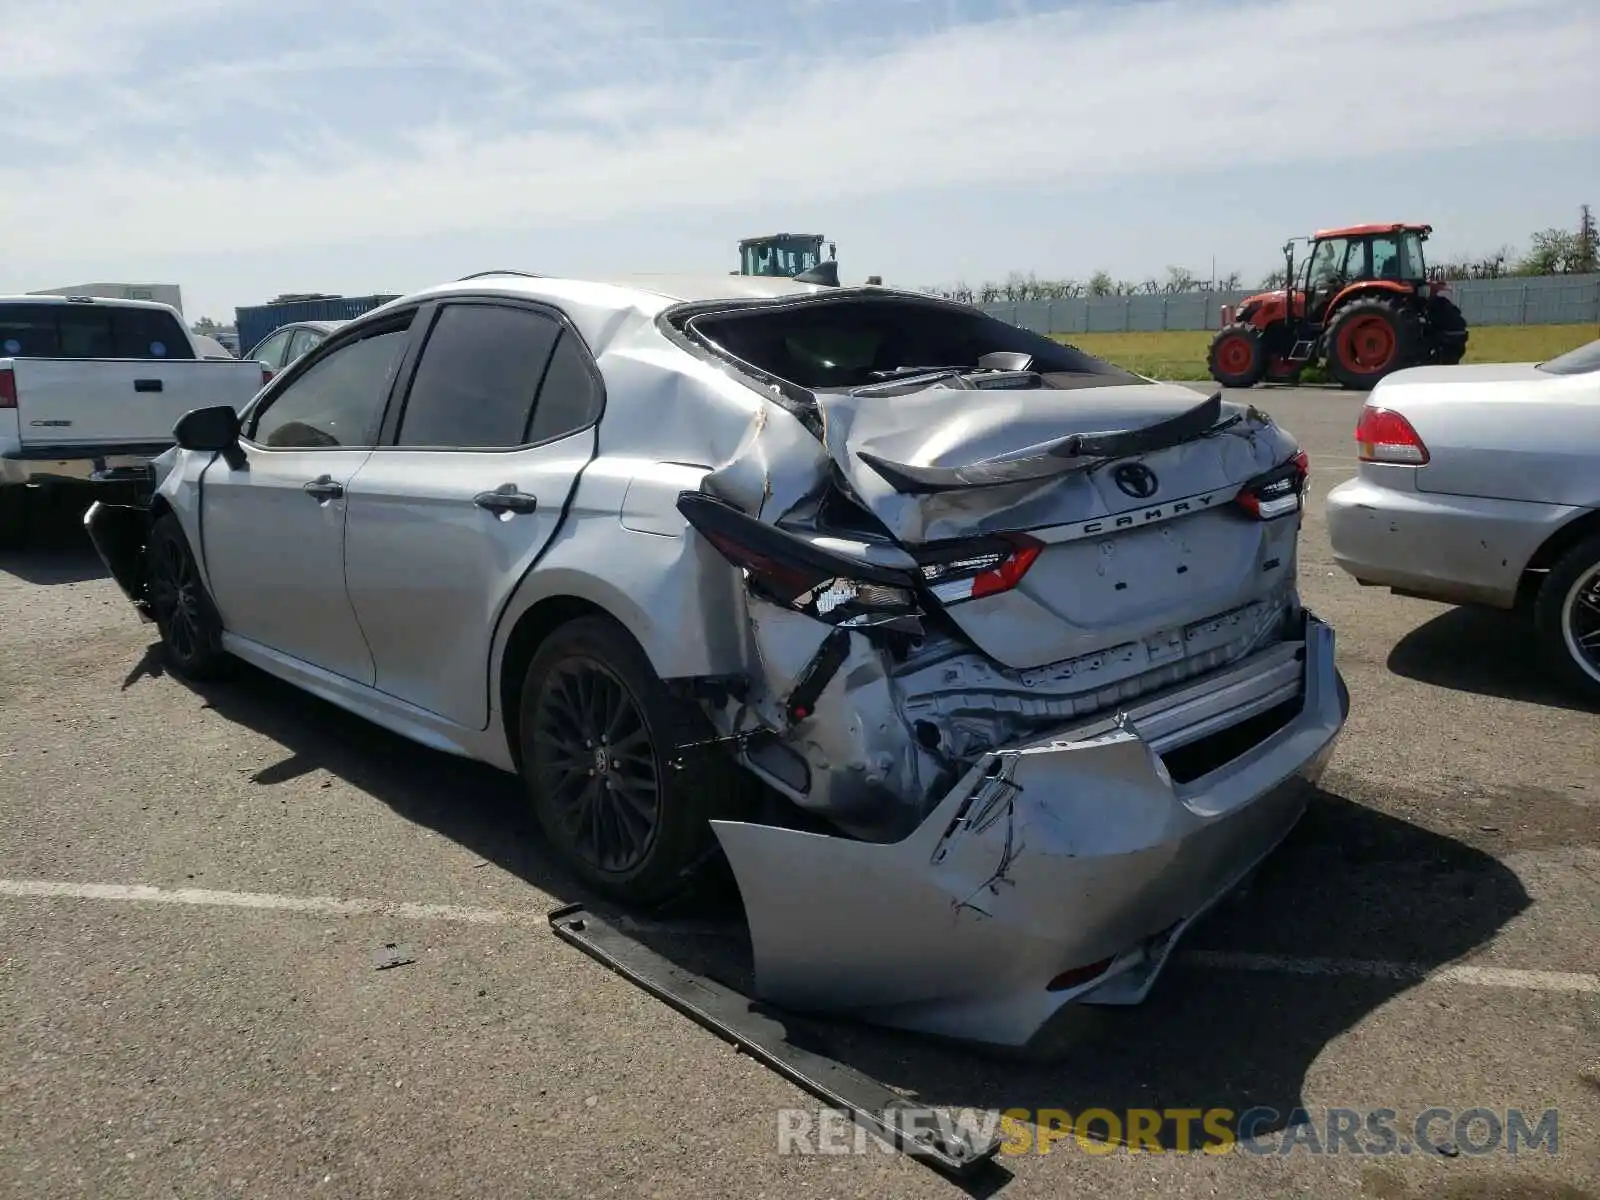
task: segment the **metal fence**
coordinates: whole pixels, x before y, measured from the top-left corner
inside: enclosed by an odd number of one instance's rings
[[[994,302],[979,306],[991,315],[1040,333],[1152,332],[1174,330],[1214,330],[1219,327],[1221,307],[1235,304],[1260,288],[1243,291],[1192,292],[1175,294],[1067,298],[1052,301]],[[1450,284],[1452,298],[1461,308],[1469,326],[1496,325],[1600,323],[1600,274],[1455,281]]]

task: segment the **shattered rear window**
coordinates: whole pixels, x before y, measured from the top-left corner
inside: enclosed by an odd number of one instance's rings
[[[726,355],[809,390],[849,389],[883,382],[891,373],[919,368],[969,367],[977,371],[980,357],[997,352],[1022,352],[1032,357],[1031,370],[1041,373],[1044,387],[1080,387],[1087,381],[1107,384],[1140,382],[1139,378],[1082,351],[971,309],[898,299],[865,298],[745,308],[699,316],[691,322],[693,329]]]

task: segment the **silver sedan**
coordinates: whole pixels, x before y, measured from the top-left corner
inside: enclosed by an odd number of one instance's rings
[[[180,421],[151,509],[95,507],[90,536],[131,599],[154,620],[175,671],[210,676],[239,658],[420,742],[520,773],[548,840],[587,883],[638,904],[663,900],[719,848],[738,876],[764,999],[985,1041],[1019,1043],[1072,1000],[1124,1005],[1144,998],[1183,932],[1276,846],[1297,821],[1348,714],[1330,629],[1299,605],[1295,574],[1307,462],[1291,435],[1254,408],[1144,379],[967,307],[911,293],[735,277],[607,283],[503,274],[431,288],[355,319],[279,374],[244,411],[201,409]]]
[[[1331,490],[1326,517],[1335,561],[1361,583],[1386,587],[1402,595],[1527,612],[1554,668],[1582,692],[1600,700],[1600,339],[1544,363],[1414,368],[1387,377],[1369,394],[1356,430],[1359,474]]]

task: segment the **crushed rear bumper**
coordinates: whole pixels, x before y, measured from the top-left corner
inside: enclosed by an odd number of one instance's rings
[[[1348,715],[1349,696],[1335,665],[1333,630],[1306,613],[1303,641],[1288,642],[1119,714],[985,754],[909,836],[896,843],[875,843],[749,823],[712,823],[739,883],[750,928],[759,997],[796,1010],[847,1014],[869,1022],[998,1044],[1023,1045],[1067,1002],[1126,1004],[1142,1001],[1183,933],[1276,847],[1300,817]],[[1225,746],[1214,765],[1202,757],[1209,738]],[[1241,748],[1237,734],[1250,729],[1267,731]]]

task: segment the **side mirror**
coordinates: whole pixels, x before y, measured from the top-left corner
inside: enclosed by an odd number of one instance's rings
[[[230,406],[223,405],[192,410],[179,419],[173,429],[174,440],[179,447],[188,450],[225,452],[236,449],[241,430],[239,414]]]

